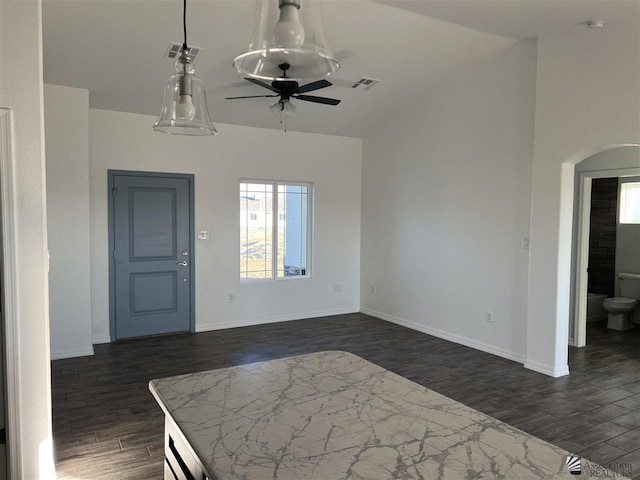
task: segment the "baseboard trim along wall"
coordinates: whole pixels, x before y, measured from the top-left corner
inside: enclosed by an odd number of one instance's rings
[[[350,314],[359,312],[359,307],[356,306],[348,308],[334,309],[317,311],[277,316],[265,317],[240,321],[236,321],[210,324],[199,324],[196,319],[196,332],[201,332],[241,327],[252,326],[274,323],[299,320],[336,315]]]
[[[525,360],[525,356],[508,350],[503,349],[468,338],[430,327],[411,321],[380,312],[367,308],[361,308],[362,313],[424,333],[446,340],[469,347],[507,359],[515,361],[522,364]]]
[[[337,315],[357,313],[360,311],[359,306],[355,306],[348,308],[332,309],[279,316],[264,317],[260,318],[238,321],[225,322],[212,324],[200,324],[196,319],[196,333],[201,332],[211,331],[224,329],[258,325],[298,320]],[[110,336],[99,336],[95,335],[92,340],[94,345],[108,343],[112,342]],[[60,358],[69,358],[67,357],[57,357]],[[86,353],[81,355],[87,355]]]
[[[568,365],[557,367],[540,363],[532,360],[525,360],[524,367],[533,371],[557,378],[558,377],[569,375],[569,370]]]
[[[97,344],[111,343],[111,337],[107,335],[105,336],[93,336],[92,340],[94,345]]]
[[[68,350],[51,351],[51,360],[56,360],[77,357],[86,356],[90,356],[94,355],[94,351],[92,346],[90,347],[80,349]]]

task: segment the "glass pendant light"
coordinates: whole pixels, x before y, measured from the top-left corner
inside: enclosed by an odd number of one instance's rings
[[[204,85],[200,79],[196,76],[192,58],[188,54],[186,27],[186,0],[183,0],[183,15],[184,41],[181,52],[175,64],[176,72],[169,80],[165,86],[162,110],[159,118],[153,126],[153,130],[160,132],[172,134],[200,136],[205,135],[214,135],[218,133],[210,119],[207,107]]]
[[[286,78],[290,80],[295,80],[324,77],[338,70],[340,66],[327,45],[322,28],[319,0],[256,0],[256,9],[253,28],[248,50],[235,58],[233,64],[238,72],[247,76],[271,81],[284,79],[283,71],[280,66],[284,64],[290,65]]]

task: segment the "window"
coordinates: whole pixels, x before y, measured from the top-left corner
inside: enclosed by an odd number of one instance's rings
[[[640,182],[627,182],[621,183],[620,192],[620,203],[619,222],[622,224],[640,224]]]
[[[260,181],[240,181],[240,281],[250,281],[309,277],[311,210],[311,184],[307,183]]]

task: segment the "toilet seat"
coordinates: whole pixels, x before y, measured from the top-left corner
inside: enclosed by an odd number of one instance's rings
[[[611,298],[606,298],[603,303],[606,303],[619,305],[623,306],[624,305],[629,305],[629,306],[633,305],[637,303],[637,300],[631,298],[621,297],[609,297]]]

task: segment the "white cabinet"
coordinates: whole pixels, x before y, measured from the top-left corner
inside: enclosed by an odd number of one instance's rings
[[[165,415],[165,453],[164,480],[216,480],[206,475],[200,462],[190,446],[185,440],[182,434],[169,415]]]

